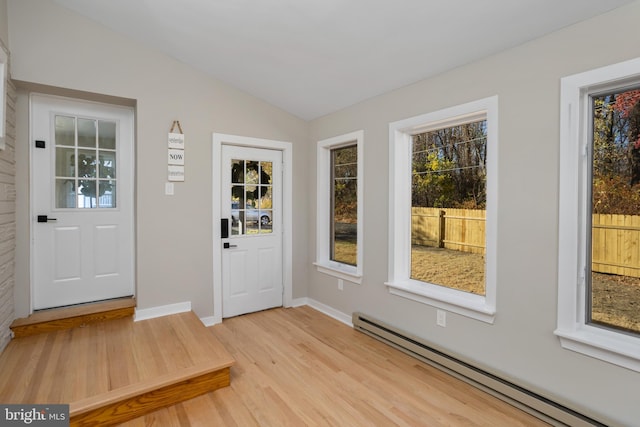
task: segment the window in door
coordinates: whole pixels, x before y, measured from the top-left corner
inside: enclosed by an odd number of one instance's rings
[[[78,117],[57,115],[55,119],[55,194],[56,208],[115,208],[117,204],[117,189],[116,166],[117,153],[116,134],[116,122],[90,119]]]
[[[240,159],[232,159],[231,166],[232,183],[231,188],[231,199],[232,235],[261,234],[272,234],[273,206],[272,198],[273,190],[272,176],[273,172],[273,163],[268,161],[259,161]]]

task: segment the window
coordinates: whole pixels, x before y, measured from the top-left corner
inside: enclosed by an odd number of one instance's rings
[[[56,208],[116,208],[117,204],[116,156],[116,122],[90,119],[59,115],[55,115],[55,192]]]
[[[485,271],[484,267],[486,195],[486,119],[450,125],[412,135],[411,234],[411,262],[410,279],[418,280],[485,296]]]
[[[357,154],[357,144],[331,149],[331,186],[330,255],[330,261],[347,265],[357,266],[357,254],[358,250],[357,241],[358,232],[357,231],[358,217],[357,207],[358,203],[357,182],[358,178],[357,167],[358,163]]]
[[[560,192],[558,298],[558,326],[555,332],[560,338],[562,346],[640,372],[640,234],[640,59],[638,59],[562,78],[561,116]]]
[[[232,222],[231,235],[260,234],[272,234],[273,204],[273,162],[238,159],[231,159],[231,212]]]
[[[355,283],[361,283],[363,254],[362,249],[362,201],[363,187],[362,183],[363,147],[363,131],[358,131],[318,142],[317,157],[318,182],[317,187],[317,259],[314,263],[319,271]]]
[[[492,97],[396,122],[390,124],[390,195],[389,250],[390,262],[388,287],[392,294],[407,298],[492,324],[495,313],[496,196],[497,122],[497,97]]]

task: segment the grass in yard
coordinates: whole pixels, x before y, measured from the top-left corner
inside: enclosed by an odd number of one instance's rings
[[[418,245],[413,245],[411,255],[411,278],[463,291],[481,295],[485,295],[484,267],[485,263],[483,255],[452,250]]]
[[[412,249],[412,278],[432,283],[444,285],[456,289],[482,295],[484,294],[484,256],[480,255],[445,249],[414,245]],[[592,318],[593,322],[635,333],[640,333],[640,278],[610,274],[592,273]]]
[[[426,246],[412,245],[411,275],[413,279],[445,286],[455,289],[480,295],[485,295],[485,260],[483,255]],[[640,278],[608,274],[592,273],[592,320],[597,323],[632,332],[640,333]],[[335,248],[336,258],[355,265],[356,261],[356,242],[344,241],[335,241]]]
[[[640,332],[640,278],[610,274],[592,273],[592,319],[594,322],[612,326],[628,331],[638,333]]]
[[[336,261],[341,262],[346,264],[355,265],[357,264],[357,246],[355,241],[347,240],[335,240],[334,247],[334,255],[333,259]]]

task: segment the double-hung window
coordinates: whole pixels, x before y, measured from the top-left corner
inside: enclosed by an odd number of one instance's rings
[[[497,96],[480,100],[396,122],[390,124],[389,277],[387,284],[391,293],[403,297],[483,321],[492,324],[495,313],[496,290],[495,273],[496,246],[497,132]]]
[[[562,346],[640,372],[640,58],[563,78],[561,82],[561,129],[559,222],[558,323],[555,333],[560,337]]]
[[[362,183],[363,169],[363,131],[358,131],[317,142],[317,151],[317,251],[315,264],[319,271],[354,283],[361,283],[363,252],[362,240],[363,236],[362,230],[363,218],[362,201],[363,187]]]

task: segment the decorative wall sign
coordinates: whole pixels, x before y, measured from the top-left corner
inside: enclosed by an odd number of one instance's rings
[[[170,165],[168,167],[168,180],[171,181],[184,181],[184,166]]]
[[[174,149],[169,149],[168,152],[168,164],[171,165],[184,165],[184,150]]]
[[[184,136],[179,120],[174,120],[168,135],[168,181],[184,181],[185,177],[184,164]],[[177,125],[179,133],[174,133],[174,130]]]
[[[174,133],[170,132],[168,135],[168,148],[171,149],[180,149],[184,150],[184,135],[180,133]]]

